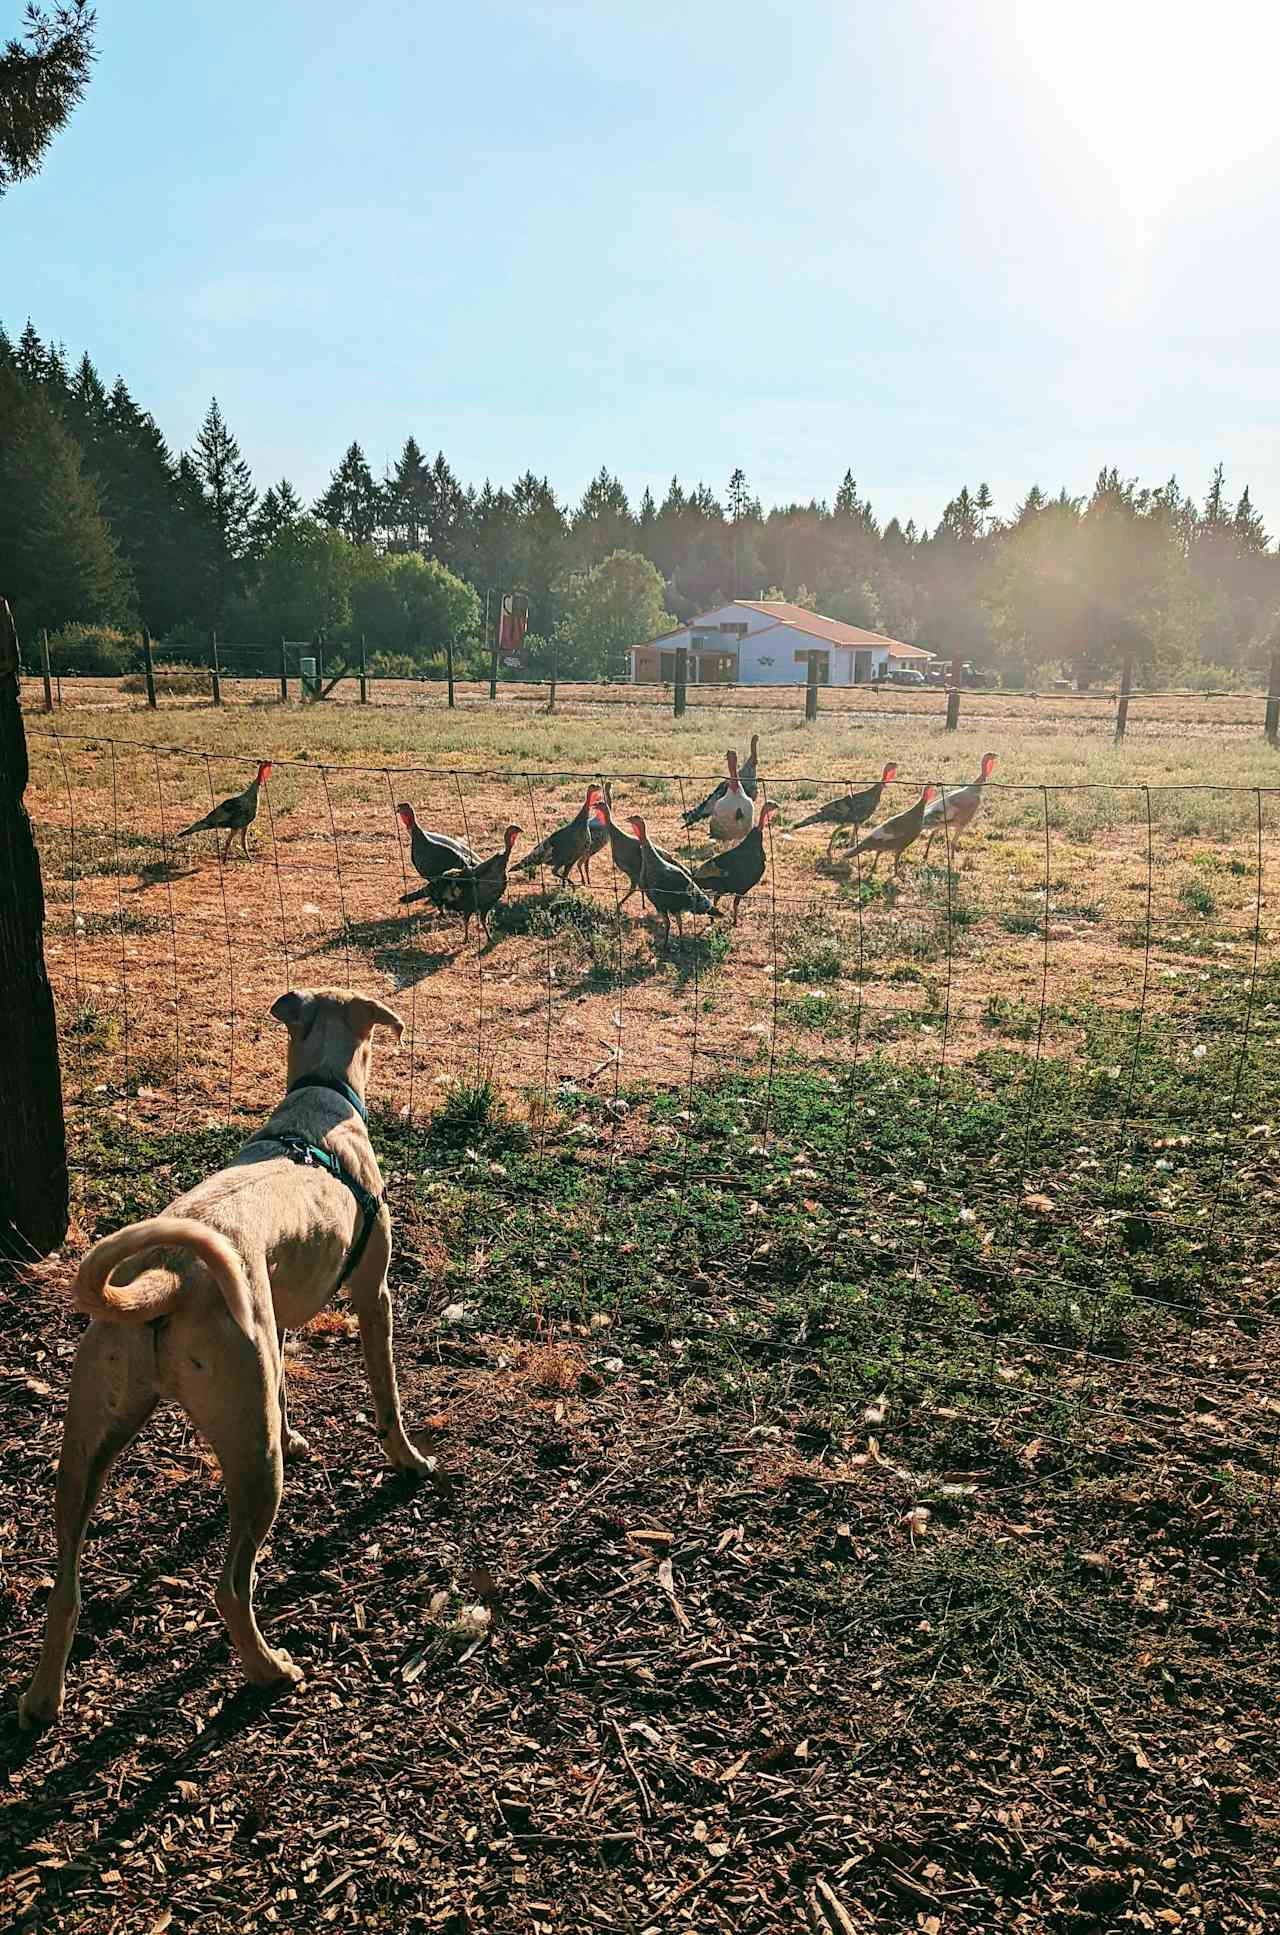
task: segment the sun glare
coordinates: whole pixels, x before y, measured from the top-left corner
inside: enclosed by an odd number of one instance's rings
[[[983,16],[996,64],[1018,97],[1032,138],[1051,168],[1092,197],[1105,190],[1096,204],[1100,220],[1161,227],[1179,212],[1219,207],[1270,180],[1280,153],[1280,125],[1273,108],[1274,77],[1280,52],[1280,8],[1261,0],[1206,10],[1185,3],[1154,5],[1145,0],[1080,0],[1068,11],[1026,4],[1024,0],[986,0]]]

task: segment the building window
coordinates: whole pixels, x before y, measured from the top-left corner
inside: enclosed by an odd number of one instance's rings
[[[828,651],[808,650],[796,650],[795,659],[803,668],[806,683],[810,661],[817,662],[817,683],[827,685],[830,681],[830,655]]]

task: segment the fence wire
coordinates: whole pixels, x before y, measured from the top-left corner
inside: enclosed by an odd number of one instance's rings
[[[508,822],[527,825],[524,853],[575,813],[596,774],[275,761],[244,858],[182,828],[251,778],[257,762],[34,727],[32,800],[48,897],[47,950],[62,1032],[71,1154],[90,1227],[158,1177],[185,1186],[277,1101],[285,1057],[267,1010],[286,986],[345,982],[390,1000],[407,1022],[400,1053],[379,1052],[371,1101],[395,1208],[421,1216],[442,1184],[458,1210],[446,1226],[474,1285],[510,1277],[533,1319],[554,1320],[550,1257],[560,1241],[573,1246],[580,1316],[638,1296],[675,1349],[729,1354],[747,1377],[780,1363],[798,1378],[825,1333],[851,1339],[849,1377],[900,1419],[953,1414],[994,1433],[1018,1427],[1044,1446],[1094,1440],[1099,1460],[1177,1457],[1207,1472],[1227,1466],[1260,1506],[1275,1511],[1280,1423],[1280,966],[1268,914],[1280,889],[1280,794],[1274,789],[987,785],[979,816],[958,851],[945,813],[941,857],[868,878],[862,855],[793,828],[832,782],[793,777],[766,793],[784,812],[764,833],[764,875],[743,903],[741,923],[691,921],[669,944],[599,851],[589,886],[513,870],[487,934],[400,899],[418,883],[396,807],[490,855]],[[704,776],[611,774],[615,818],[637,806],[661,844],[697,865],[708,844],[681,822]],[[909,804],[921,783],[905,775],[884,796],[886,813]],[[715,1285],[731,1265],[740,1280],[730,1312]]]

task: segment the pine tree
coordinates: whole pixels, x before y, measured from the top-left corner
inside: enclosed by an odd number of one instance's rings
[[[282,478],[278,484],[269,486],[259,502],[253,518],[252,537],[252,549],[255,556],[260,557],[282,532],[298,521],[303,515],[303,507],[296,491],[287,478]]]
[[[240,564],[249,550],[252,513],[256,499],[249,468],[214,396],[211,401],[192,453],[192,467],[200,482],[215,543],[213,564],[211,608],[203,615],[213,624],[219,623],[232,595],[240,587]]]
[[[573,556],[581,567],[591,567],[616,551],[631,548],[635,538],[636,522],[631,513],[626,491],[619,479],[602,466],[585,491],[572,520],[571,535]]]
[[[29,317],[19,337],[16,349],[16,364],[19,373],[27,384],[42,384],[45,380],[48,367],[48,355],[32,321]]]
[[[315,515],[323,522],[340,531],[354,544],[371,544],[382,526],[384,511],[383,493],[375,481],[361,447],[357,442],[352,442],[331,478],[329,486],[313,507]]]
[[[84,0],[64,0],[50,10],[32,3],[27,5],[23,39],[10,39],[0,51],[0,198],[14,182],[37,175],[54,134],[62,128],[86,89],[94,53],[95,10]]]
[[[129,620],[132,588],[104,521],[94,487],[84,475],[75,441],[37,385],[26,384],[14,368],[0,366],[0,420],[6,427],[0,442],[0,528],[4,533],[6,589],[21,636],[31,637],[41,626],[53,629],[72,621],[115,623]]]
[[[389,536],[389,548],[393,551],[421,552],[427,549],[430,537],[431,471],[415,438],[409,434],[385,487],[385,518]]]

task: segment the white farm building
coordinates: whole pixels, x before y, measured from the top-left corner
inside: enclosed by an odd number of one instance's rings
[[[934,655],[922,649],[816,613],[786,601],[738,599],[705,613],[670,632],[630,650],[630,677],[633,682],[669,682],[674,679],[677,649],[687,648],[689,683],[796,684],[808,682],[810,658],[816,659],[818,683],[844,686],[873,683],[901,665],[923,671]]]

